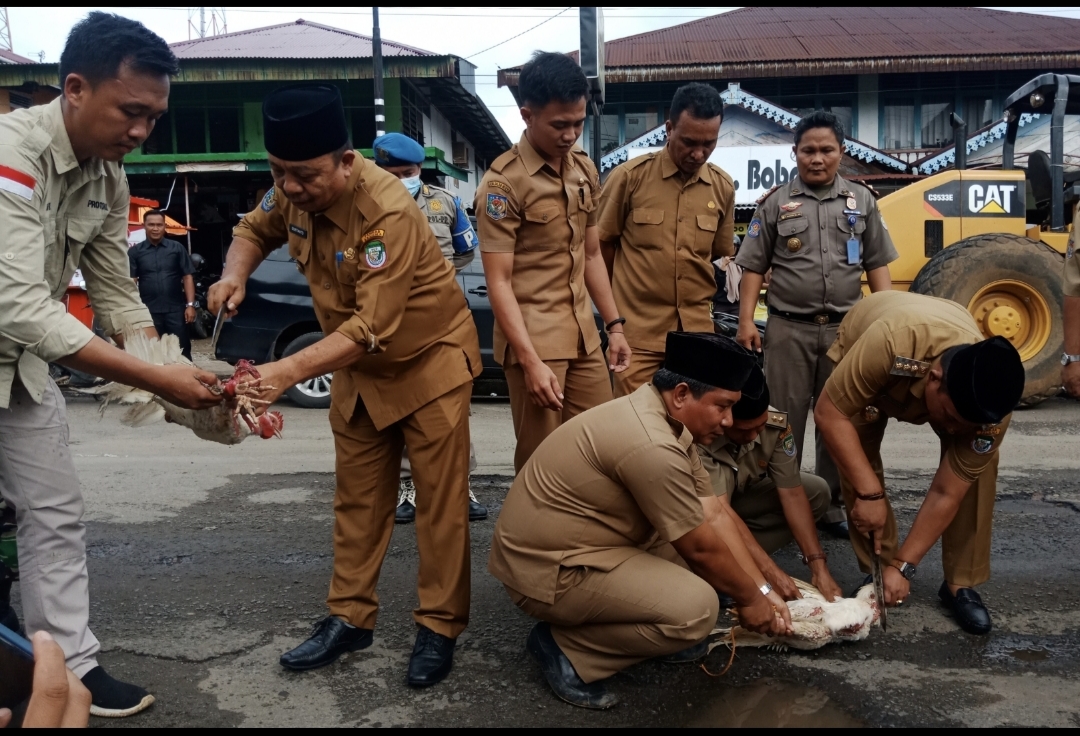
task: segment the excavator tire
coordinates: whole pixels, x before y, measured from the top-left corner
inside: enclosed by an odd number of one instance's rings
[[[1061,389],[1060,362],[1063,346],[1062,302],[1063,298],[1061,278],[1064,257],[1043,243],[1019,235],[996,233],[970,237],[940,251],[922,268],[909,289],[913,292],[952,300],[971,310],[985,335],[1003,334],[1011,340],[1023,356],[1026,375],[1025,389],[1020,405],[1027,408],[1058,395]],[[1004,326],[993,332],[986,326],[991,322]]]

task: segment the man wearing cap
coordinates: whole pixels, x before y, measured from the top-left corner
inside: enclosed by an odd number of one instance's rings
[[[408,684],[419,688],[440,682],[451,670],[454,641],[467,624],[470,597],[468,513],[468,412],[472,381],[481,368],[478,338],[464,296],[424,217],[400,181],[351,150],[340,95],[334,86],[303,84],[278,89],[263,104],[265,140],[274,188],[236,227],[225,272],[209,294],[211,311],[225,303],[231,316],[243,301],[245,282],[257,265],[284,240],[310,285],[316,313],[326,338],[287,358],[260,367],[264,384],[276,387],[271,399],[298,382],[333,371],[330,417],[336,452],[334,566],[328,599],[329,613],[305,643],[281,656],[281,665],[294,670],[314,669],[370,645],[379,607],[375,586],[392,532],[402,448],[409,447],[416,484],[419,606],[413,612],[419,630],[408,670]]]
[[[626,318],[625,335],[635,357],[629,370],[614,375],[614,395],[627,395],[649,381],[662,363],[665,337],[669,330],[712,331],[712,301],[717,291],[713,262],[733,254],[735,189],[730,176],[717,166],[707,161],[717,144],[724,104],[714,86],[693,82],[678,89],[673,96],[666,126],[667,142],[661,151],[637,157],[615,168],[605,182],[596,223],[619,314]]]
[[[617,373],[627,369],[631,352],[622,333],[624,319],[618,317],[597,234],[596,213],[601,188],[595,166],[576,143],[583,130],[589,84],[577,63],[564,54],[539,52],[521,68],[518,91],[525,130],[518,144],[494,160],[477,190],[475,201],[482,259],[494,318],[494,356],[506,373],[516,440],[514,467],[518,472],[541,441],[561,423],[612,398],[609,368]],[[609,333],[609,360],[605,361],[592,309],[594,302]]]
[[[690,662],[705,656],[704,638],[712,631],[718,614],[717,589],[734,597],[743,626],[762,632],[787,632],[791,621],[785,605],[753,563],[726,508],[702,503],[715,497],[693,442],[710,443],[731,425],[731,409],[755,359],[731,340],[712,333],[669,333],[664,364],[651,381],[632,394],[601,405],[559,426],[540,446],[517,475],[497,520],[488,570],[503,583],[514,604],[538,620],[526,643],[556,695],[575,706],[600,709],[616,704],[602,681],[641,660],[661,656],[671,662]]]
[[[938,595],[965,631],[982,635],[991,631],[991,618],[974,587],[989,579],[992,522],[999,450],[1014,409],[1022,395],[1025,375],[1019,353],[1001,336],[984,341],[978,325],[964,307],[954,302],[911,293],[889,291],[869,296],[854,307],[843,320],[828,356],[836,365],[817,404],[814,418],[840,471],[843,495],[852,526],[850,538],[863,572],[869,571],[872,551],[881,553],[886,605],[900,605],[908,596],[910,581],[924,556],[940,537],[945,578]],[[900,545],[896,521],[886,495],[880,447],[889,418],[914,424],[929,423],[942,442],[940,464],[905,541]]]
[[[425,215],[443,254],[459,272],[473,260],[477,242],[474,230],[460,199],[445,189],[422,183],[420,177],[421,167],[426,155],[423,147],[413,139],[401,133],[391,132],[377,138],[373,144],[374,160],[381,168],[399,178]],[[395,523],[410,523],[415,520],[415,490],[407,449],[403,451],[398,505],[395,515]],[[476,522],[487,518],[487,509],[476,500],[470,486],[469,495],[469,519]],[[476,468],[475,448],[470,441],[469,473]]]
[[[842,318],[862,297],[861,281],[864,273],[872,293],[892,288],[888,264],[898,257],[870,189],[838,175],[844,152],[844,130],[835,115],[820,110],[802,119],[795,128],[793,149],[799,174],[766,194],[759,204],[734,262],[743,268],[740,289],[739,343],[765,352],[765,370],[775,406],[787,413],[796,445],[802,449],[807,418],[833,366],[826,356]],[[815,473],[829,482],[834,502],[821,527],[835,536],[846,537],[848,532],[841,501],[838,474],[821,440],[817,435]],[[765,273],[772,270],[768,291],[769,316],[763,344],[753,319]]]
[[[733,423],[710,444],[699,446],[703,465],[709,474],[713,490],[720,502],[732,508],[739,519],[738,525],[743,541],[758,567],[782,597],[789,601],[802,596],[792,580],[769,556],[795,539],[801,551],[801,558],[811,572],[811,581],[830,601],[844,594],[831,576],[815,527],[815,521],[825,515],[831,501],[831,491],[823,478],[800,471],[797,461],[797,449],[786,415],[770,406],[770,396],[762,370],[755,365],[743,389],[742,397],[732,408]]]

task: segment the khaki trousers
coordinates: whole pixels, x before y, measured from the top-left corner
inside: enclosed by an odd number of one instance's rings
[[[347,420],[335,405],[329,411],[336,449],[336,479],[333,574],[327,601],[331,613],[361,628],[375,628],[378,609],[377,582],[394,525],[394,513],[397,505],[402,447],[409,447],[416,490],[416,536],[419,553],[418,593],[419,605],[413,612],[414,621],[442,635],[455,639],[467,626],[470,600],[470,547],[468,525],[468,467],[470,382],[454,389],[379,432],[360,403],[352,420]]]
[[[69,431],[66,415],[66,404],[58,387],[50,379],[39,405],[34,402],[17,378],[12,387],[9,409],[0,409],[0,495],[16,510],[20,589],[25,628],[29,632],[48,631],[64,651],[68,667],[80,678],[97,666],[96,655],[101,647],[88,626],[89,599],[85,547],[84,503],[68,444]]]
[[[776,484],[771,478],[766,477],[749,485],[731,497],[731,507],[744,522],[764,551],[770,555],[789,544],[794,538],[784,512]],[[823,517],[831,505],[831,490],[825,480],[817,476],[803,472],[801,478],[815,522]]]
[[[564,395],[562,412],[541,408],[532,401],[526,386],[523,368],[516,362],[504,368],[508,386],[512,416],[517,443],[514,456],[515,472],[519,472],[541,442],[564,422],[612,398],[611,381],[603,351],[597,347],[590,355],[581,354],[574,360],[551,360],[543,362],[554,372]]]
[[[799,453],[800,467],[803,462],[803,443],[808,416],[835,366],[825,355],[835,339],[839,325],[820,325],[792,321],[773,315],[767,320],[763,346],[765,361],[764,368],[772,405],[788,414],[788,418]],[[827,482],[832,491],[832,507],[823,519],[828,522],[844,521],[846,517],[841,506],[839,473],[826,448],[821,433],[815,430],[816,449],[815,474]]]
[[[406,446],[402,451],[400,475],[400,481],[412,480],[412,469],[411,462],[408,455],[408,450]],[[476,470],[477,463],[474,444],[470,441],[469,446],[469,463],[468,467],[470,474]]]
[[[953,520],[942,535],[942,562],[945,580],[960,587],[974,587],[989,579],[993,510],[995,502],[998,454],[995,450],[991,463],[971,486],[962,501]],[[880,453],[881,444],[888,419],[883,413],[876,421],[868,422],[860,415],[852,418],[863,449],[884,488],[883,464]],[[886,497],[887,517],[881,540],[881,563],[886,564],[894,558],[899,546],[898,526],[891,505]],[[852,526],[850,538],[862,571],[869,574],[871,566],[871,552],[868,539],[857,533]],[[849,512],[854,504],[855,496],[853,488],[842,475],[841,482],[844,501]]]
[[[644,553],[634,556],[607,572],[592,568],[576,567],[562,568],[559,579],[559,592],[553,605],[527,597],[507,586],[512,601],[528,615],[550,623],[553,637],[584,682],[602,680],[640,661],[681,651],[705,639],[714,627],[719,609],[718,597],[712,586],[690,571],[669,544],[664,543]]]
[[[614,394],[616,398],[631,394],[641,386],[651,381],[656,372],[663,364],[665,353],[649,351],[637,348],[632,348],[631,362],[627,370],[621,373],[614,373]]]

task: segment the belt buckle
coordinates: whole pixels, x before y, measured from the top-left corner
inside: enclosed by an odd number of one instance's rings
[[[825,325],[829,323],[829,316],[826,314],[819,314],[814,316],[814,322],[819,325]]]

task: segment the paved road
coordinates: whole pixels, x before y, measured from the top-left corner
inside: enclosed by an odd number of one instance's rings
[[[72,447],[87,497],[93,628],[103,643],[102,661],[112,672],[150,687],[159,700],[149,713],[122,722],[92,721],[94,726],[571,725],[1080,725],[1080,594],[1075,585],[1080,568],[1080,543],[1075,532],[1080,516],[1080,405],[1058,400],[1016,415],[1003,449],[1002,480],[995,518],[994,579],[981,589],[995,616],[995,633],[981,639],[961,633],[934,599],[941,579],[937,549],[923,562],[909,603],[891,616],[889,634],[873,633],[869,640],[807,654],[741,649],[729,674],[715,679],[693,666],[639,665],[614,679],[624,704],[606,713],[585,712],[560,704],[547,690],[522,646],[531,622],[517,611],[485,569],[493,523],[508,488],[513,433],[506,403],[478,401],[472,424],[480,466],[473,488],[493,512],[490,520],[473,525],[473,623],[459,641],[454,672],[444,684],[420,693],[406,688],[403,675],[415,632],[409,613],[415,602],[416,559],[413,527],[397,527],[380,585],[382,609],[374,646],[323,670],[304,674],[285,673],[277,664],[277,656],[306,637],[311,623],[321,617],[331,564],[333,455],[325,412],[285,406],[285,441],[251,440],[233,449],[202,442],[182,428],[163,424],[134,431],[119,424],[117,409],[99,418],[95,401],[83,398],[69,402]],[[909,525],[938,458],[931,430],[897,425],[887,435],[888,484],[903,526]],[[826,546],[835,575],[846,588],[861,580],[848,544],[830,540]],[[792,574],[803,570],[790,548],[777,556]],[[719,650],[706,663],[717,672],[727,659]]]

